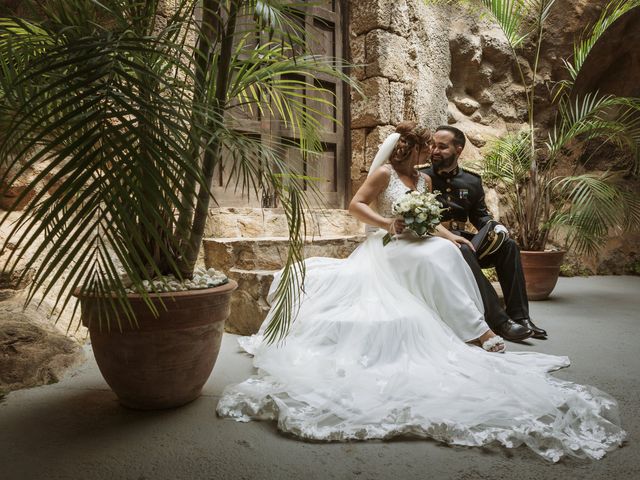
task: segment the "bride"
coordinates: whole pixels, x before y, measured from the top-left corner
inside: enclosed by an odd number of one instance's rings
[[[257,335],[239,340],[242,347],[253,356],[257,374],[242,383],[226,387],[217,408],[218,415],[244,421],[255,419],[276,419],[279,429],[305,439],[332,441],[384,439],[399,435],[429,438],[456,445],[479,446],[496,442],[511,448],[524,444],[549,461],[557,461],[564,455],[597,459],[621,444],[626,434],[620,427],[615,400],[593,387],[575,384],[552,377],[547,372],[570,365],[568,358],[536,353],[518,352],[497,355],[504,350],[504,342],[489,329],[483,319],[482,304],[475,281],[456,245],[467,241],[440,227],[433,237],[417,238],[404,231],[404,223],[392,217],[391,204],[408,190],[430,190],[430,178],[416,174],[414,167],[429,153],[429,134],[425,129],[404,121],[381,147],[373,163],[370,176],[356,194],[349,208],[353,215],[378,229],[347,259],[313,258],[306,260],[305,294],[301,297],[297,317],[283,345],[262,342],[269,315]],[[395,240],[383,247],[382,237],[388,232],[396,234]],[[270,290],[274,292],[279,280],[277,276]],[[483,344],[483,349],[465,342]]]

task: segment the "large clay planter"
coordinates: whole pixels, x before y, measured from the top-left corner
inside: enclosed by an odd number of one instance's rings
[[[81,296],[82,321],[89,329],[91,341],[97,364],[106,381],[118,397],[121,404],[135,409],[160,409],[180,406],[198,397],[213,368],[219,352],[225,321],[229,317],[231,293],[237,288],[237,283],[231,279],[227,284],[214,288],[154,295],[154,301],[160,315],[155,318],[139,294],[128,295],[139,325],[131,326],[125,315],[120,311],[120,328],[115,320],[110,322],[110,331],[98,317],[98,306],[106,298]]]
[[[561,265],[566,251],[521,251],[521,256],[528,298],[530,300],[542,300],[547,299],[555,287],[558,279]]]

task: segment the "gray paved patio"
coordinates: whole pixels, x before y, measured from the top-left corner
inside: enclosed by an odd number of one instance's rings
[[[565,379],[594,385],[618,398],[624,425],[629,433],[627,444],[596,462],[567,459],[555,465],[547,463],[526,449],[449,447],[432,441],[403,440],[338,444],[306,443],[279,434],[273,423],[260,422],[242,423],[216,418],[215,408],[218,397],[226,384],[242,380],[251,373],[250,359],[238,352],[234,336],[226,335],[219,360],[201,398],[182,408],[157,412],[137,412],[120,407],[101,377],[89,351],[87,361],[58,384],[11,393],[0,404],[0,478],[9,480],[30,479],[306,479],[439,479],[519,479],[640,479],[640,351],[640,277],[591,277],[587,278],[562,278],[550,301],[532,303],[532,317],[551,333],[547,341],[534,340],[522,345],[509,344],[509,348],[570,355],[573,365],[555,375]]]

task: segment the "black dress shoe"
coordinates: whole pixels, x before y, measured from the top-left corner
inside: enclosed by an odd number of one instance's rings
[[[538,327],[529,319],[524,319],[520,320],[517,320],[517,323],[529,329],[533,332],[533,338],[542,339],[546,339],[547,333],[545,330]]]
[[[534,333],[532,330],[510,319],[503,323],[496,329],[495,333],[499,335],[505,339],[511,341],[520,341],[531,337]]]

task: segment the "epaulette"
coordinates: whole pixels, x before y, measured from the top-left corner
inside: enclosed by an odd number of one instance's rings
[[[426,164],[420,164],[413,167],[417,170],[431,167],[431,163],[424,163]]]
[[[464,171],[471,174],[481,178],[482,173],[480,169],[475,168],[471,166],[462,166],[461,164],[460,168]]]

